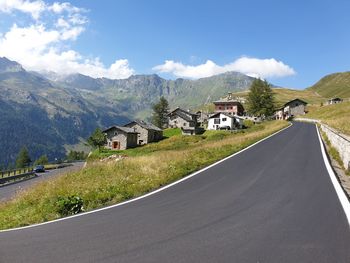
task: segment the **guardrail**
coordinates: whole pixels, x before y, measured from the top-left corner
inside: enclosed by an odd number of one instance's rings
[[[36,176],[36,175],[32,168],[23,168],[21,169],[9,170],[0,172],[0,185],[3,184],[10,182],[13,182],[19,180],[26,179],[31,177]]]

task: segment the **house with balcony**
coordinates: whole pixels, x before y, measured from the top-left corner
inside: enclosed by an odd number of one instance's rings
[[[229,93],[227,97],[219,99],[219,100],[213,102],[214,106],[214,110],[216,114],[217,113],[222,112],[227,114],[230,115],[242,116],[244,113],[244,108],[241,102],[239,101],[234,97],[233,97],[232,93]]]

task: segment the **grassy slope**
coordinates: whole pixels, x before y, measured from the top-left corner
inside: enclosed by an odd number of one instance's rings
[[[292,99],[299,98],[308,102],[307,110],[308,114],[304,117],[319,119],[327,124],[344,133],[350,136],[350,103],[348,99],[350,96],[350,72],[346,72],[344,73],[337,73],[329,75],[323,78],[310,88],[303,90],[296,90],[281,88],[277,88],[273,89],[275,94],[276,104],[279,106]],[[326,104],[327,99],[333,97],[340,97],[347,100],[343,103],[339,104],[320,107],[321,103]],[[249,92],[239,92],[234,94],[237,96],[246,97]]]
[[[346,98],[350,98],[350,72],[346,72],[342,73],[337,73],[328,75],[323,78],[314,85],[306,90],[311,91],[317,92],[320,95],[327,98],[336,97]]]
[[[60,217],[57,208],[57,200],[61,197],[67,197],[73,195],[81,197],[84,201],[84,210],[90,210],[100,207],[117,203],[146,193],[174,181],[229,155],[236,152],[286,126],[288,122],[278,121],[273,121],[257,125],[245,131],[237,133],[231,133],[226,131],[208,132],[203,135],[193,136],[187,136],[175,135],[156,144],[133,149],[128,152],[129,157],[121,161],[101,162],[90,163],[87,168],[77,172],[65,175],[56,179],[40,183],[32,189],[19,194],[16,198],[0,205],[0,229],[20,226],[52,220]]]
[[[296,90],[284,88],[274,88],[273,90],[275,94],[275,98],[277,107],[281,106],[285,103],[296,98],[302,99],[310,104],[320,104],[321,102],[325,102],[326,99],[315,92],[311,90]],[[246,92],[240,92],[234,93],[234,96],[245,97],[247,97],[248,91],[244,91]]]
[[[350,101],[341,103],[332,105],[318,107],[311,107],[309,113],[304,116],[308,118],[318,119],[340,131],[350,136]]]

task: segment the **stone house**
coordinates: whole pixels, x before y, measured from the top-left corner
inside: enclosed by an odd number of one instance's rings
[[[215,109],[214,108],[215,113],[222,112],[226,113],[230,115],[235,115],[242,116],[244,113],[244,108],[241,102],[236,99],[236,98],[232,96],[232,93],[229,93],[227,97],[221,99],[213,102]]]
[[[135,130],[131,128],[118,126],[113,126],[103,131],[103,133],[106,135],[107,143],[105,146],[105,148],[113,150],[124,150],[128,148],[132,148],[137,146],[138,133]]]
[[[275,119],[279,120],[283,120],[300,115],[304,115],[306,111],[305,109],[307,104],[308,103],[304,101],[299,99],[294,99],[284,104],[284,106],[279,109],[276,110],[275,115]]]
[[[135,120],[123,126],[133,129],[133,130],[138,133],[137,138],[138,136],[137,141],[138,145],[143,145],[152,142],[160,141],[163,137],[163,130],[150,123],[140,120]]]
[[[200,127],[200,123],[198,121],[198,115],[182,109],[178,107],[170,112],[169,114],[168,112],[168,127],[173,128],[179,128],[182,130],[182,134],[185,135],[193,135],[202,133],[204,130]]]
[[[219,130],[223,129],[230,130],[240,129],[243,127],[243,123],[244,119],[243,118],[236,115],[230,115],[226,113],[219,112],[214,114],[209,117],[208,121],[208,125],[207,129],[210,130]]]
[[[209,119],[210,114],[202,111],[198,111],[196,112],[197,118],[197,122],[202,126],[204,126],[208,121],[208,117]]]
[[[336,97],[338,98],[332,98],[327,101],[327,105],[330,105],[340,103],[344,100],[343,99]]]

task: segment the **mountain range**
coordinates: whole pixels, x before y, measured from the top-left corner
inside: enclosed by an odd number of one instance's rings
[[[0,58],[0,160],[0,164],[6,165],[14,161],[19,150],[24,146],[28,148],[33,160],[46,153],[50,160],[64,157],[67,150],[73,148],[87,138],[96,127],[107,127],[114,124],[122,124],[134,118],[146,119],[150,117],[152,104],[156,103],[162,95],[168,100],[171,107],[181,106],[187,108],[194,108],[226,95],[228,92],[243,91],[249,88],[254,78],[235,72],[229,72],[211,77],[194,80],[183,79],[167,80],[155,75],[133,75],[126,79],[93,78],[81,74],[61,75],[51,72],[37,72],[27,71],[18,63],[5,58]]]

